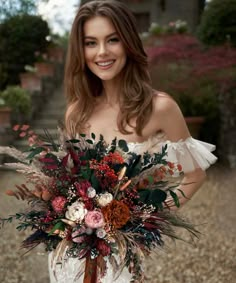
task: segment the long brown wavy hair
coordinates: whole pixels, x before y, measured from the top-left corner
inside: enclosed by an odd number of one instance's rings
[[[148,67],[147,56],[145,52],[137,30],[137,25],[133,14],[128,10],[126,6],[118,1],[99,1],[86,2],[78,11],[73,23],[69,43],[66,63],[64,83],[65,87],[65,93],[67,100],[67,108],[65,116],[65,126],[67,133],[73,136],[77,133],[82,133],[89,118],[94,108],[94,97],[100,95],[102,91],[102,81],[90,71],[86,65],[84,55],[84,23],[89,19],[96,16],[104,16],[111,20],[119,37],[123,44],[126,51],[127,57],[126,65],[122,70],[120,85],[120,91],[122,95],[120,102],[120,112],[118,116],[117,126],[120,132],[124,134],[132,134],[126,128],[127,125],[131,126],[138,135],[142,137],[142,130],[147,123],[152,112],[152,100],[153,94]],[[136,120],[135,126],[130,125],[131,118]]]

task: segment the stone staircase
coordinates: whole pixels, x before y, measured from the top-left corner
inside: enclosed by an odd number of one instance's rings
[[[66,102],[63,93],[62,86],[59,87],[59,88],[55,90],[51,98],[49,99],[48,100],[43,108],[36,118],[30,123],[31,128],[37,135],[41,135],[44,136],[44,130],[48,130],[48,133],[49,131],[51,137],[56,141],[57,141],[58,136],[58,132],[57,127],[60,121],[63,121],[65,109]],[[14,142],[13,146],[17,148],[18,149],[23,150],[27,148],[28,144],[27,139],[23,138],[24,139],[18,139]]]

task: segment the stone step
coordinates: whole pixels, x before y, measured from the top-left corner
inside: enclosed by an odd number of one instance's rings
[[[64,113],[65,112],[56,110],[52,110],[50,111],[45,111],[44,113],[44,111],[40,113],[40,117],[39,115],[38,119],[46,119],[57,120],[55,121],[63,119],[64,115]]]
[[[39,119],[35,120],[34,121],[32,125],[33,130],[35,128],[41,128],[52,129],[56,129],[59,124],[59,122],[63,121],[63,118],[57,119],[41,118],[43,119]]]
[[[65,110],[66,106],[66,104],[62,102],[57,102],[57,98],[53,99],[55,101],[54,103],[50,102],[50,103],[45,105],[42,110],[42,111],[46,110],[45,111],[51,110],[49,111],[54,110]]]
[[[58,138],[58,130],[59,129],[56,128],[52,129],[48,130],[48,131],[48,132],[53,139],[57,140]],[[44,128],[35,128],[34,131],[37,135],[44,137],[45,137],[45,130],[46,130],[48,129]]]

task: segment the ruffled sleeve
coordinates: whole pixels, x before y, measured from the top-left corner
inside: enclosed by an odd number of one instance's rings
[[[167,144],[167,152],[168,154],[166,159],[168,161],[181,164],[182,168],[185,173],[193,171],[197,168],[202,168],[200,169],[206,170],[209,166],[217,161],[217,157],[210,152],[215,151],[215,146],[211,144],[197,140],[191,137],[190,137],[185,140],[181,140],[177,142],[173,142],[169,141],[163,142],[162,145]]]

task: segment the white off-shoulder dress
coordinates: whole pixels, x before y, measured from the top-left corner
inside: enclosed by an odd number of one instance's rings
[[[167,144],[167,156],[165,160],[176,163],[181,164],[184,172],[187,173],[193,171],[197,168],[205,170],[212,164],[216,162],[217,157],[210,152],[215,151],[215,146],[211,144],[189,137],[185,140],[180,140],[177,142],[172,142],[166,139],[163,134],[159,134],[152,137],[148,140],[142,143],[128,143],[129,150],[138,154],[142,154],[148,150],[150,153],[159,152],[163,146]],[[79,279],[75,279],[79,269],[84,264],[84,260],[79,260],[75,258],[69,258],[65,260],[63,264],[53,265],[52,254],[51,252],[49,255],[49,265],[50,283],[83,283],[83,274]],[[106,274],[101,281],[103,283],[129,283],[131,279],[131,276],[127,269],[124,269],[118,278],[115,278],[111,267],[108,262],[108,269]]]

